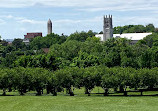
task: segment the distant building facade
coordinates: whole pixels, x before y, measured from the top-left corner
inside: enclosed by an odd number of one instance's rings
[[[52,32],[52,23],[50,19],[49,19],[47,23],[47,34],[51,34]]]
[[[27,33],[27,35],[24,35],[24,39],[23,41],[27,46],[29,44],[30,40],[35,38],[36,37],[42,37],[42,32],[34,32],[32,33]]]
[[[113,37],[116,38],[126,38],[130,40],[131,40],[131,44],[135,44],[140,40],[147,36],[153,34],[151,33],[124,33],[122,34],[113,34]],[[103,37],[104,39],[103,34],[96,34],[95,36],[99,38],[100,38],[101,41],[105,41],[103,39]]]
[[[96,34],[95,36],[99,38],[100,38],[101,41],[105,41],[109,39],[114,37],[115,38],[126,38],[130,40],[131,40],[131,44],[135,44],[140,40],[147,36],[153,34],[151,33],[129,33],[117,34],[113,34],[113,26],[112,19],[112,15],[107,16],[107,15],[103,17],[103,34]]]

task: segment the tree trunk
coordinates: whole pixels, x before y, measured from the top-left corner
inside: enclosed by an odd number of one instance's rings
[[[147,88],[152,89],[153,89],[154,86],[150,86]]]
[[[23,90],[24,94],[25,93],[27,92],[25,87]]]
[[[141,91],[141,96],[143,96],[143,91]]]
[[[66,94],[69,94],[69,90],[70,89],[66,88]]]
[[[128,87],[125,86],[124,96],[127,96],[126,88]]]
[[[51,91],[49,87],[48,87],[46,89],[48,95]]]
[[[117,91],[117,87],[115,87],[114,89],[115,93]]]
[[[85,94],[89,94],[89,91],[86,87],[85,92]]]
[[[12,88],[10,86],[8,92],[12,92]]]
[[[3,94],[1,95],[6,96],[6,91],[4,87],[3,90]]]
[[[98,94],[99,92],[99,86],[98,88]]]
[[[54,87],[51,91],[51,93],[54,95],[52,96],[57,96],[57,89]]]
[[[108,88],[106,88],[105,91],[104,96],[108,96]]]
[[[40,96],[41,94],[41,89],[39,87],[37,90],[36,88],[37,94],[35,95]]]
[[[53,92],[53,96],[57,96],[57,93],[55,89]]]
[[[20,94],[20,95],[24,95],[23,91],[21,89]]]
[[[124,92],[124,90],[123,86],[120,86],[120,92]]]
[[[72,90],[70,89],[72,88],[69,88],[69,92],[70,96],[74,96],[74,94]]]

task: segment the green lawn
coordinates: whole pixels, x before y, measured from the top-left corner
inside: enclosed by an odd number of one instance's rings
[[[158,111],[158,96],[126,96],[128,97],[118,96],[119,95],[124,95],[121,93],[116,96],[114,96],[104,97],[103,95],[99,95],[93,94],[90,96],[85,95],[84,92],[84,88],[80,89],[75,89],[74,93],[77,94],[73,97],[71,97],[64,92],[58,93],[58,96],[55,97],[50,94],[46,96],[46,91],[43,92],[45,93],[41,96],[35,96],[36,92],[34,91],[26,93],[24,96],[19,96],[19,93],[16,91],[11,92],[7,92],[7,96],[0,96],[0,111]],[[102,88],[95,88],[91,93],[104,92]],[[157,90],[156,92],[145,92],[142,94],[147,95],[153,95],[158,94]],[[132,95],[140,95],[140,93],[129,93]],[[2,94],[2,90],[0,90],[0,95]]]
[[[157,111],[158,109],[158,97],[103,97],[101,96],[97,97],[93,96],[89,97],[83,96],[85,97],[76,96],[72,97],[68,96],[58,96],[56,97],[50,96],[7,96],[5,97],[1,96],[0,99],[0,111]]]

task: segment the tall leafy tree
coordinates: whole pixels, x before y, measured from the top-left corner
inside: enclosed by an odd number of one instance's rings
[[[33,49],[38,50],[42,48],[48,48],[52,45],[56,44],[60,44],[64,42],[65,42],[67,36],[63,35],[60,35],[62,36],[53,33],[51,34],[46,35],[48,36],[42,37],[37,37],[32,40],[30,44],[30,47]]]
[[[71,40],[75,40],[83,42],[87,40],[86,39],[89,37],[91,37],[95,36],[96,33],[91,30],[87,31],[89,32],[83,32],[85,31],[80,32],[76,32],[70,35],[67,39],[67,41]]]
[[[16,50],[21,49],[25,47],[25,44],[24,44],[22,39],[14,39],[14,42],[13,40],[12,44],[14,48],[15,46]]]

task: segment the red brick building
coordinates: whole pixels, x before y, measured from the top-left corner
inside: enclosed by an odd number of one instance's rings
[[[27,33],[27,35],[24,35],[24,40],[23,41],[27,46],[29,44],[30,40],[30,39],[34,39],[36,37],[42,37],[42,33],[40,32],[36,32],[34,33]]]
[[[32,39],[38,36],[42,37],[42,33],[40,32],[36,33],[27,33],[27,35],[24,35],[24,38],[27,39]]]

